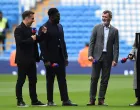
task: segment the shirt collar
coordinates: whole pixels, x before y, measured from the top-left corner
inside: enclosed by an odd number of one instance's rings
[[[110,23],[108,27],[106,27],[103,23],[103,27],[110,28],[111,27]]]

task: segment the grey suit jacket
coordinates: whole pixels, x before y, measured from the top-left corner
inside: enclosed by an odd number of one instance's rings
[[[99,60],[99,59],[101,56],[103,51],[104,45],[104,28],[103,24],[99,24],[95,26],[92,33],[90,40],[89,47],[88,56],[91,56],[97,60]],[[119,37],[118,30],[114,27],[110,25],[109,30],[107,45],[107,57],[109,62],[116,61],[114,62],[118,62],[119,50]]]

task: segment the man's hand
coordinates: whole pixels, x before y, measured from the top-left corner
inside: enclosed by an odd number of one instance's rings
[[[131,61],[133,59],[133,55],[131,54],[129,54],[128,57]]]
[[[31,36],[34,41],[36,40],[36,35],[33,35]]]
[[[88,59],[91,63],[92,62],[94,61],[94,58],[91,56],[89,56]]]
[[[47,29],[44,25],[42,28],[42,32],[45,33],[47,32]]]
[[[47,62],[45,62],[45,66],[50,66],[51,64],[49,61]]]
[[[114,61],[112,61],[112,65],[113,67],[117,65],[118,64]]]

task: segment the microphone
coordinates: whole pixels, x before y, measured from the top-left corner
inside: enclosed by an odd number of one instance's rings
[[[98,62],[99,61],[95,60],[94,59],[93,64],[97,64]]]
[[[35,35],[37,31],[37,29],[36,28],[32,28],[32,35]]]
[[[45,66],[55,68],[55,67],[59,67],[59,64],[57,63],[53,63],[49,64],[49,65],[45,63]]]
[[[134,56],[135,55],[129,54],[128,56],[127,58],[123,58],[121,59],[121,63],[124,63],[128,60],[126,59],[131,59],[132,60]],[[132,56],[132,58],[128,57],[130,56]]]
[[[128,57],[127,58],[123,58],[121,59],[121,63],[125,63],[127,61]]]
[[[58,63],[53,63],[49,66],[54,67],[59,67]]]

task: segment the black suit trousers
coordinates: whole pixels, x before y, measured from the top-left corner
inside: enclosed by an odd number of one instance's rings
[[[135,89],[135,93],[136,99],[137,97],[140,101],[140,90],[139,89]]]
[[[46,70],[46,80],[47,94],[47,98],[48,102],[52,102],[53,100],[53,96],[54,80],[56,75],[58,83],[61,99],[61,101],[65,101],[69,100],[67,88],[66,75],[66,71],[65,62],[62,56],[61,51],[60,53],[58,62],[50,62],[53,63],[58,63],[59,67],[51,67],[45,66]]]
[[[23,85],[25,82],[26,76],[28,76],[29,84],[29,91],[30,97],[32,102],[34,102],[38,101],[37,98],[36,88],[37,78],[36,63],[34,62],[30,63],[24,64],[17,64],[18,68],[18,76],[16,86],[16,96],[18,101],[22,101],[23,100],[22,95],[22,89]]]

